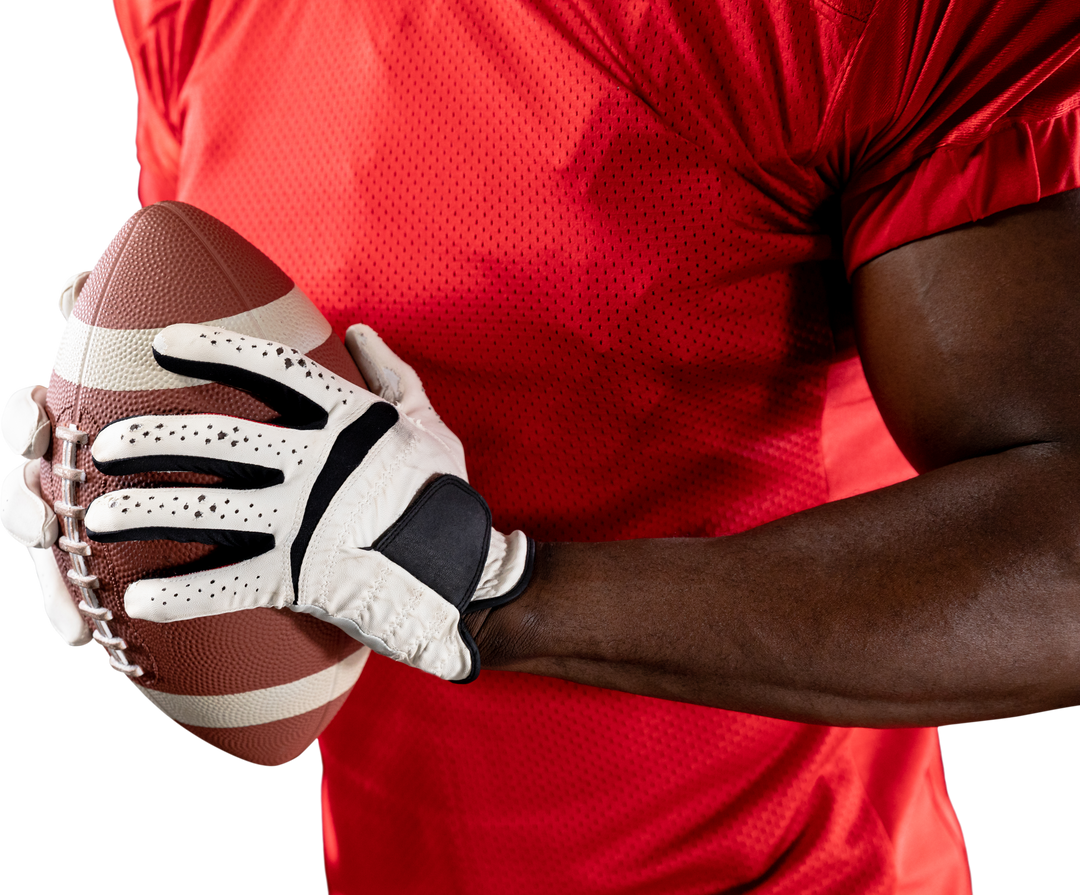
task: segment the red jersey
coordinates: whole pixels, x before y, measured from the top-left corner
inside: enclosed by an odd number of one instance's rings
[[[143,201],[178,197],[221,217],[280,263],[341,331],[357,319],[370,323],[419,371],[435,407],[465,443],[472,482],[490,503],[496,527],[554,541],[726,535],[912,474],[886,435],[852,353],[838,334],[850,269],[898,245],[1080,184],[1080,7],[1074,1],[964,0],[640,0],[319,0],[116,0],[140,95],[138,139]],[[945,791],[935,731],[852,731],[773,720],[509,673],[483,672],[475,684],[458,688],[374,656],[345,707],[323,737],[326,862],[331,892],[960,893],[970,890],[962,843]]]

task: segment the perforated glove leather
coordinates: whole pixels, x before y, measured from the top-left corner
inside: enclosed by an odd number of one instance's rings
[[[468,484],[461,444],[434,412],[414,371],[392,353],[368,326],[351,327],[346,343],[374,392],[359,388],[284,345],[205,326],[183,324],[166,328],[154,341],[155,357],[166,370],[198,379],[213,380],[248,391],[282,414],[277,424],[263,424],[219,415],[147,416],[118,421],[103,429],[91,447],[96,465],[107,474],[159,471],[199,472],[222,477],[222,487],[125,489],[101,496],[86,511],[88,535],[100,541],[168,538],[219,545],[223,552],[215,568],[135,582],[124,595],[129,616],[161,623],[258,607],[286,607],[325,619],[380,653],[449,680],[472,681],[479,669],[478,649],[460,620],[465,612],[509,602],[525,589],[532,569],[532,543],[520,530],[506,536],[492,529],[488,506]]]

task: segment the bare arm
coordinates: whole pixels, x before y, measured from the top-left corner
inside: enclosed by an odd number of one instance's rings
[[[1033,712],[1080,703],[1080,193],[1069,193],[895,250],[859,269],[854,280],[858,337],[870,385],[896,441],[923,475],[890,488],[809,510],[739,535],[716,539],[641,540],[606,544],[548,544],[540,547],[534,583],[518,601],[473,620],[484,666],[543,674],[637,693],[804,721],[859,726],[935,725]]]

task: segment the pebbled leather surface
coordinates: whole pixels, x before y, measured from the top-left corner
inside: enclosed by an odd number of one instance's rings
[[[216,219],[182,203],[159,203],[127,217],[96,261],[59,341],[49,381],[48,409],[51,423],[71,425],[93,436],[111,421],[146,413],[188,413],[212,411],[263,422],[274,419],[273,410],[243,392],[166,373],[154,361],[149,345],[165,324],[229,321],[231,326],[254,336],[299,341],[310,357],[359,386],[364,383],[350,356],[321,315],[273,262]],[[203,558],[213,549],[209,545],[166,541],[139,541],[108,544],[91,542],[90,568],[102,583],[97,596],[112,613],[111,632],[127,640],[129,659],[146,669],[138,688],[152,702],[154,692],[203,698],[201,719],[227,720],[249,692],[248,715],[266,702],[268,689],[293,686],[292,721],[280,720],[243,729],[186,723],[182,726],[204,743],[242,761],[273,767],[295,760],[305,752],[334,713],[321,707],[341,703],[340,676],[359,672],[354,654],[367,649],[336,627],[290,610],[258,609],[164,625],[126,618],[123,591],[135,580]],[[86,474],[86,482],[77,487],[77,502],[85,507],[106,491],[157,484],[215,486],[217,478],[196,474],[152,473],[114,477],[97,472],[87,446],[77,448],[76,463]],[[61,457],[56,439],[41,462],[42,493],[51,504],[63,494],[51,464]],[[54,548],[60,571],[71,569],[70,556]],[[72,585],[71,596],[77,603],[82,594]]]

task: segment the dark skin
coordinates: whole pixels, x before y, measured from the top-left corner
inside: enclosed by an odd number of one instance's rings
[[[865,264],[854,276],[856,333],[869,383],[895,440],[921,474],[916,480],[806,511],[731,537],[539,545],[534,579],[522,597],[505,607],[469,617],[485,668],[526,672],[657,697],[814,723],[883,727],[937,725],[1024,714],[1080,703],[1080,191],[1073,191],[902,247]]]

